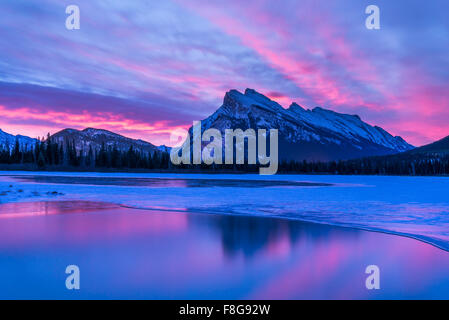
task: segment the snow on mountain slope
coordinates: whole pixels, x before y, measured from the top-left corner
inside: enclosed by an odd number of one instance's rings
[[[22,148],[24,148],[28,150],[34,146],[37,140],[26,136],[21,135],[17,135],[15,136],[11,134],[5,132],[0,129],[0,149],[7,148],[11,150],[14,148],[16,141],[17,140]]]
[[[312,110],[306,110],[294,103],[287,109],[252,89],[246,89],[244,94],[236,90],[232,90],[226,93],[222,105],[214,114],[202,121],[202,131],[211,128],[219,129],[223,134],[225,129],[279,129],[280,159],[332,160],[345,159],[375,155],[393,154],[413,149],[414,148],[400,137],[394,137],[382,128],[365,123],[356,115],[343,114],[317,107]]]
[[[410,150],[411,146],[400,137],[394,137],[383,129],[377,126],[372,126],[362,121],[358,115],[353,115],[343,114],[317,107],[312,110],[306,110],[295,103],[293,103],[288,110],[294,113],[297,118],[313,126],[327,129],[332,131],[349,139],[359,140],[361,138],[365,139],[377,144],[390,148],[399,152]]]
[[[141,140],[132,139],[112,132],[107,130],[91,128],[88,128],[81,131],[68,128],[70,129],[65,129],[51,136],[52,139],[59,143],[65,144],[67,142],[75,144],[75,148],[79,151],[87,152],[91,146],[93,150],[99,150],[103,144],[107,147],[115,147],[120,151],[127,151],[132,146],[134,150],[144,152],[161,152],[158,148],[151,143]]]

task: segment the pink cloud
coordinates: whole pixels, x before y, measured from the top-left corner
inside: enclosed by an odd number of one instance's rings
[[[10,133],[26,135],[33,137],[43,136],[46,133],[39,121],[52,123],[47,128],[48,132],[54,133],[65,128],[83,129],[87,127],[102,128],[137,139],[145,139],[157,145],[162,144],[170,144],[170,134],[175,131],[181,129],[186,130],[190,125],[178,125],[172,126],[166,121],[156,121],[152,123],[143,122],[133,119],[126,118],[119,114],[104,112],[99,113],[95,112],[82,111],[78,113],[66,112],[48,111],[43,113],[39,110],[35,110],[28,108],[7,109],[7,107],[0,105],[0,116],[1,114],[0,126],[7,126],[11,129],[15,129]],[[26,120],[27,124],[22,124],[15,126],[10,126],[10,120]]]

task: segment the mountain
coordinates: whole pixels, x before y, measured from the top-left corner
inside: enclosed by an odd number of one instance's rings
[[[105,147],[115,147],[120,151],[128,151],[131,145],[135,151],[148,153],[149,152],[162,152],[159,148],[148,142],[139,139],[139,140],[132,139],[103,129],[87,128],[81,131],[69,128],[58,132],[50,137],[56,142],[61,144],[74,143],[77,151],[81,151],[88,152],[90,147],[94,150],[100,150],[104,142]]]
[[[279,159],[285,159],[322,161],[350,159],[376,155],[393,154],[410,150],[415,148],[399,136],[394,137],[383,129],[377,126],[372,126],[362,121],[359,116],[338,113],[333,111],[318,107],[311,110],[307,110],[293,102],[287,110],[280,105],[252,89],[246,89],[244,94],[236,90],[232,90],[226,93],[221,107],[209,117],[202,121],[202,131],[211,128],[219,129],[224,137],[224,129],[278,129],[279,135]]]
[[[340,163],[336,169],[335,165],[331,170],[329,166],[321,168],[322,171],[316,170],[314,172],[328,173],[337,172],[345,174],[361,174],[416,175],[449,175],[449,136],[436,142],[401,153],[379,156],[368,157],[361,159],[354,159]]]
[[[444,155],[448,155],[449,153],[449,136],[442,139],[427,145],[420,147],[417,148],[407,152],[407,154],[425,154]]]
[[[21,135],[17,135],[15,136],[11,134],[9,134],[5,132],[0,129],[0,149],[7,148],[11,150],[14,148],[16,141],[17,140],[22,148],[26,148],[28,150],[34,146],[38,139],[34,139],[26,136]]]

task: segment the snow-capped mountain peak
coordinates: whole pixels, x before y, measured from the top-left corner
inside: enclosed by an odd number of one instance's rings
[[[94,150],[98,150],[103,146],[112,148],[114,147],[121,151],[127,151],[131,146],[135,151],[146,152],[158,152],[162,151],[152,144],[148,142],[138,139],[132,139],[110,131],[102,129],[88,128],[81,130],[67,128],[51,136],[52,139],[57,142],[63,144],[70,143],[74,143],[76,149],[80,152],[87,153],[91,147]]]
[[[307,109],[305,109],[299,105],[295,102],[294,102],[288,107],[290,108],[286,109],[294,113],[300,114],[307,111],[305,110]]]
[[[248,128],[257,129],[278,129],[282,145],[289,145],[288,151],[290,159],[293,151],[294,158],[325,160],[395,153],[409,150],[414,148],[400,137],[394,137],[382,128],[365,123],[359,116],[340,113],[320,107],[313,108],[312,110],[303,108],[296,103],[292,103],[289,108],[285,109],[276,102],[252,89],[246,89],[244,94],[236,90],[231,90],[226,93],[221,107],[213,114],[202,122],[204,130],[208,128],[213,128],[221,130],[239,128],[244,130]]]
[[[281,105],[265,96],[259,93],[253,89],[246,89],[245,92],[245,97],[249,98],[257,103],[269,108],[269,109],[273,111],[284,112],[284,108]]]
[[[285,109],[280,105],[276,102],[271,100],[267,97],[263,95],[252,89],[246,89],[244,94],[236,90],[231,90],[226,93],[224,99],[223,105],[220,111],[224,111],[227,115],[232,115],[237,118],[245,118],[247,115],[251,108],[258,108],[269,112],[284,113]]]

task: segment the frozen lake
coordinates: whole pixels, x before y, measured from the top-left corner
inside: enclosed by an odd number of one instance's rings
[[[449,249],[449,179],[420,177],[310,176],[276,175],[271,177],[252,175],[45,173],[2,172],[0,178],[0,297],[117,298],[397,298],[449,298],[449,253],[443,249]],[[78,264],[82,271],[82,291],[66,291],[64,268],[70,264]],[[365,288],[365,267],[370,264],[377,264],[382,270],[382,290],[370,291]],[[367,232],[362,229],[392,233]]]
[[[449,178],[441,177],[409,177],[278,175],[272,176],[246,175],[156,174],[148,174],[62,173],[42,173],[0,172],[0,203],[34,201],[68,201],[79,200],[101,202],[109,202],[127,207],[150,210],[161,210],[254,216],[277,217],[396,233],[418,238],[445,249],[449,250]]]

